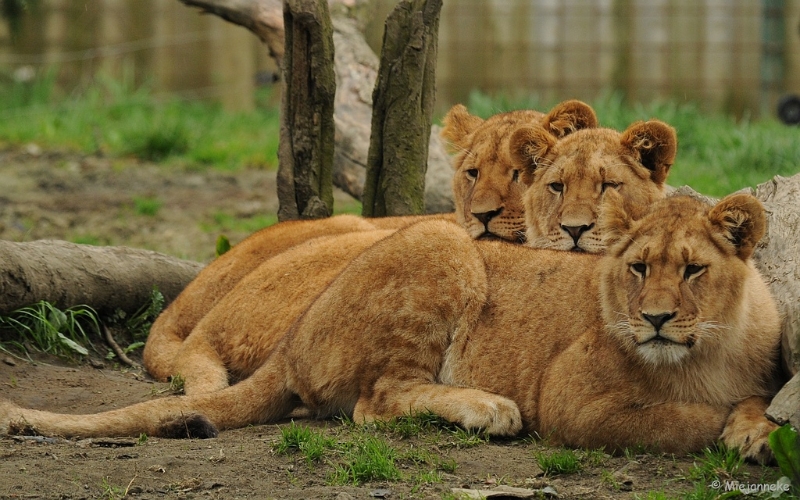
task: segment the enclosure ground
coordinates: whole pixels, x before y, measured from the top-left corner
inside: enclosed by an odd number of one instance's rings
[[[693,464],[703,464],[704,458],[663,456],[633,452],[615,458],[598,451],[579,452],[581,471],[572,474],[544,475],[535,457],[554,451],[535,439],[503,440],[477,444],[466,442],[446,429],[404,438],[390,431],[372,431],[397,450],[400,481],[370,481],[361,485],[331,485],[331,475],[340,458],[335,452],[310,465],[300,454],[278,455],[273,448],[281,434],[278,425],[263,425],[223,432],[212,440],[121,439],[113,440],[36,440],[17,437],[0,437],[0,498],[122,498],[126,493],[129,498],[323,498],[343,500],[354,498],[452,498],[452,488],[492,489],[500,484],[532,489],[554,488],[560,498],[678,498],[709,482],[691,478]],[[0,238],[16,241],[50,238],[147,248],[204,262],[213,257],[217,235],[224,232],[234,244],[276,212],[274,173],[255,169],[232,173],[144,163],[134,160],[104,158],[22,148],[0,153]],[[24,406],[70,413],[84,413],[108,410],[168,394],[168,385],[154,382],[141,372],[123,369],[106,360],[104,368],[93,368],[89,363],[70,363],[46,356],[27,361],[0,354],[0,394]],[[353,440],[366,431],[334,421],[318,422],[302,421],[342,444]],[[733,478],[751,483],[775,482],[778,469],[744,465]],[[427,461],[408,457],[429,457]]]

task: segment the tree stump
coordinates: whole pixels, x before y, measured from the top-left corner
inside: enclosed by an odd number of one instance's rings
[[[321,218],[331,216],[333,209],[332,181],[334,146],[334,100],[336,84],[333,67],[334,51],[331,22],[327,3],[314,0],[285,0],[284,5],[285,41],[281,119],[279,153],[279,168],[277,177],[279,206],[278,220]]]
[[[437,37],[442,0],[402,0],[386,19],[381,60],[373,97],[372,124],[363,199],[363,215],[369,216],[425,214],[425,199],[424,194],[432,111],[435,99],[435,71],[438,48]]]

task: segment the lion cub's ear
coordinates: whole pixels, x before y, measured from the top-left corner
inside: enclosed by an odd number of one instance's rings
[[[556,143],[557,139],[550,133],[539,125],[528,125],[517,128],[511,136],[509,143],[509,153],[514,162],[521,167],[523,171],[522,180],[527,185],[531,184],[534,171],[543,164],[544,159],[548,152]]]
[[[470,114],[464,105],[458,104],[450,109],[443,120],[444,126],[441,132],[441,136],[448,142],[450,153],[457,153],[470,145],[464,139],[478,128],[484,121],[480,117]]]
[[[677,147],[677,136],[674,128],[665,123],[658,120],[650,120],[645,122],[641,121],[633,123],[622,134],[621,143],[632,155],[638,161],[646,168],[651,171],[651,180],[660,185],[664,183],[675,158]]]
[[[709,213],[709,220],[720,232],[719,234],[727,244],[733,245],[735,254],[743,260],[749,258],[752,254],[758,241],[764,236],[766,229],[766,220],[765,209],[758,199],[750,195],[744,194],[734,194],[724,197]]]
[[[608,248],[623,238],[630,231],[631,225],[631,216],[626,209],[626,205],[623,197],[617,190],[611,189],[604,192],[597,223],[597,231],[601,234],[605,247]]]
[[[578,130],[589,128],[594,128],[598,126],[598,121],[594,110],[587,104],[578,100],[569,100],[556,105],[545,117],[542,122],[542,126],[557,138],[562,138]]]

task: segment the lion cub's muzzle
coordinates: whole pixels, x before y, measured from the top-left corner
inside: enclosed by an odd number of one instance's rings
[[[572,226],[568,225],[560,225],[560,227],[572,240],[573,246],[569,251],[582,253],[588,251],[582,247],[580,240],[583,235],[595,227],[594,223],[589,224]]]
[[[644,336],[640,336],[637,343],[641,346],[650,345],[656,346],[661,345],[668,345],[683,346],[690,349],[694,344],[694,339],[692,335],[685,339],[677,339],[664,330],[665,325],[676,317],[676,312],[671,313],[651,314],[641,313],[641,316],[645,321],[644,325],[648,324],[653,327],[649,335]]]
[[[479,213],[471,212],[472,216],[483,226],[483,233],[477,237],[478,240],[503,241],[508,241],[521,244],[527,241],[523,225],[518,231],[508,227],[511,224],[506,224],[504,228],[501,220],[499,228],[508,230],[506,234],[500,234],[496,231],[498,227],[494,227],[495,231],[490,228],[490,224],[497,219],[504,210],[501,206],[499,209]],[[498,224],[493,225],[498,226]]]
[[[653,315],[644,313],[642,313],[643,318],[652,325],[655,329],[658,334],[664,324],[675,317],[677,315],[674,313],[665,313]]]

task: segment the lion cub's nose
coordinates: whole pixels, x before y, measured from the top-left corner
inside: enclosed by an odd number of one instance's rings
[[[479,221],[485,225],[492,219],[499,215],[502,212],[503,208],[499,208],[499,209],[486,212],[478,213],[473,213],[473,216],[479,220]]]
[[[675,317],[676,313],[666,313],[657,315],[643,314],[642,315],[648,322],[652,324],[658,332],[664,324]]]
[[[561,225],[561,228],[565,231],[571,236],[573,240],[575,245],[577,246],[578,241],[582,234],[587,231],[594,227],[594,222],[588,225],[572,226]]]

